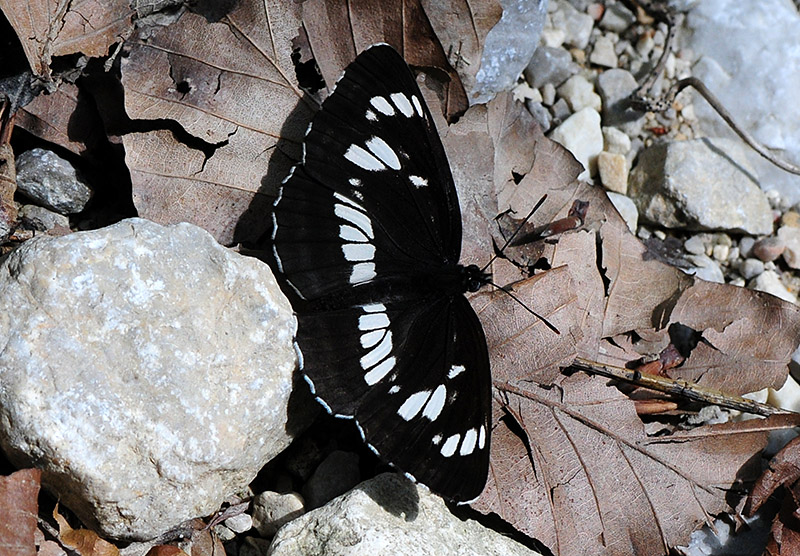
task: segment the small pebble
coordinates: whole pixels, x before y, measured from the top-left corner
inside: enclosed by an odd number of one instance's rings
[[[739,247],[740,253],[742,257],[749,257],[753,246],[755,243],[755,239],[749,236],[745,236],[740,239],[739,243]]]
[[[790,268],[796,269],[800,269],[800,228],[789,226],[783,226],[777,231],[778,239],[784,243],[785,248],[782,254],[784,259]]]
[[[687,257],[695,267],[687,270],[686,272],[709,282],[724,283],[724,276],[721,269],[717,263],[710,258],[704,255],[691,255]]]
[[[546,83],[541,87],[542,103],[547,106],[552,106],[555,101],[556,93],[555,87],[553,83]]]
[[[784,213],[781,217],[780,223],[783,226],[797,227],[800,228],[800,213],[793,210],[791,210]]]
[[[662,241],[666,239],[666,234],[664,231],[660,230],[655,230],[653,233],[654,236]]]
[[[728,245],[718,244],[713,247],[712,253],[712,257],[716,260],[720,262],[724,262],[728,260],[730,248]]]
[[[611,39],[605,36],[600,36],[595,42],[594,47],[589,57],[589,62],[601,66],[609,68],[616,68],[618,64],[618,59],[614,49],[614,44]]]
[[[601,100],[599,95],[595,93],[593,84],[580,74],[576,74],[569,78],[560,86],[557,89],[559,96],[566,100],[573,112],[577,112],[586,107],[590,107],[599,112],[601,109]]]
[[[778,237],[771,236],[757,240],[752,248],[752,255],[764,262],[768,262],[776,260],[784,252],[785,246],[784,241]]]
[[[263,537],[273,537],[280,527],[303,514],[305,510],[305,502],[299,494],[292,492],[281,494],[277,492],[265,491],[256,496],[253,501],[253,525]]]
[[[714,243],[717,244],[726,246],[730,248],[733,244],[732,240],[728,234],[722,233],[718,233],[714,235]]]
[[[230,541],[234,539],[236,535],[236,533],[226,526],[221,524],[219,524],[214,527],[213,531],[222,542]]]
[[[703,241],[701,237],[696,235],[688,239],[684,242],[684,249],[689,253],[695,255],[701,255],[705,254],[705,246]]]
[[[792,303],[797,303],[797,298],[790,292],[786,288],[782,283],[777,273],[772,270],[766,270],[753,280],[751,287],[756,290],[768,293]]]
[[[627,192],[628,171],[626,157],[621,154],[607,152],[603,151],[598,156],[597,162],[598,166],[598,170],[602,184],[607,189],[622,194]]]
[[[224,521],[224,525],[232,531],[236,533],[243,533],[252,528],[253,524],[252,518],[248,513],[243,513],[229,518]]]
[[[734,246],[735,247],[730,247],[729,251],[728,260],[729,262],[733,262],[739,259],[740,255],[739,248]]]
[[[744,278],[740,277],[735,277],[731,280],[730,280],[729,284],[739,287],[745,287],[746,285]]]
[[[605,150],[611,153],[616,153],[626,155],[631,149],[631,140],[627,134],[616,128],[612,127],[603,127],[602,129],[604,140]]]
[[[748,258],[741,262],[739,268],[739,272],[745,280],[749,280],[764,272],[764,263],[758,259],[752,258]]]

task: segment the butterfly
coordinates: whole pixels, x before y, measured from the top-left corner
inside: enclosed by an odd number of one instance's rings
[[[310,123],[303,144],[303,157],[284,180],[273,206],[272,250],[278,273],[290,287],[298,323],[295,344],[302,372],[317,400],[334,416],[353,419],[365,442],[380,458],[447,499],[465,503],[481,495],[489,467],[491,378],[487,345],[482,325],[464,294],[476,291],[491,278],[475,265],[459,265],[462,235],[460,207],[449,164],[430,112],[408,65],[392,47],[381,43],[365,50],[349,65]]]

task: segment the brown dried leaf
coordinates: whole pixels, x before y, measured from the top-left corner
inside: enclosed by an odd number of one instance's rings
[[[82,556],[119,556],[119,550],[112,544],[100,538],[95,532],[84,529],[75,529],[71,528],[66,519],[58,512],[58,503],[53,510],[53,517],[56,521],[59,527],[59,537],[61,542],[64,546],[73,550]]]
[[[19,37],[29,64],[34,73],[41,77],[49,78],[51,57],[79,53],[89,56],[103,56],[108,54],[111,45],[124,39],[132,29],[134,12],[126,0],[103,1],[83,0],[50,2],[45,0],[24,1],[10,0],[0,0],[0,8]]]
[[[8,556],[32,556],[36,554],[35,539],[35,532],[37,527],[38,495],[40,487],[41,470],[36,469],[24,469],[16,472],[8,476],[0,477],[0,554]]]
[[[765,554],[789,556],[800,553],[800,481],[800,436],[789,442],[770,462],[768,467],[758,479],[747,502],[745,510],[748,515],[753,515],[780,487],[784,487],[780,510],[774,517],[770,537]]]
[[[300,142],[312,112],[311,104],[297,87],[289,48],[300,24],[297,3],[274,0],[265,4],[244,0],[214,24],[201,15],[187,12],[174,24],[131,40],[129,55],[122,66],[126,110],[132,119],[174,121],[155,131],[125,135],[123,140],[134,189],[134,200],[141,216],[165,223],[188,221],[206,228],[223,243],[232,243],[238,226],[243,239],[258,237],[269,225],[266,215],[279,182],[300,154]]]
[[[177,547],[172,545],[159,545],[151,548],[148,552],[146,556],[188,556],[184,551]]]

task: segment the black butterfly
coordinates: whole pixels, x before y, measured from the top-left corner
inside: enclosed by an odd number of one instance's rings
[[[490,369],[484,330],[463,293],[477,290],[490,279],[476,265],[459,266],[462,232],[458,199],[446,156],[431,116],[410,69],[400,55],[389,45],[374,45],[358,56],[347,68],[306,131],[303,160],[290,171],[274,204],[272,242],[278,270],[300,298],[294,305],[299,319],[296,343],[303,373],[320,403],[333,415],[354,419],[365,441],[378,456],[448,499],[469,502],[482,492],[488,474],[490,430]]]

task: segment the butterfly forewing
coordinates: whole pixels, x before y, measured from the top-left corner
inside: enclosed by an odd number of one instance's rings
[[[303,371],[317,398],[332,414],[355,419],[367,443],[383,458],[447,498],[463,501],[478,496],[485,482],[488,466],[490,381],[488,355],[482,327],[465,297],[458,262],[461,240],[460,210],[449,166],[432,118],[409,67],[391,46],[377,45],[363,52],[347,69],[312,121],[304,142],[304,157],[285,180],[274,206],[272,243],[278,269],[300,298],[295,307],[298,315],[297,341]]]

